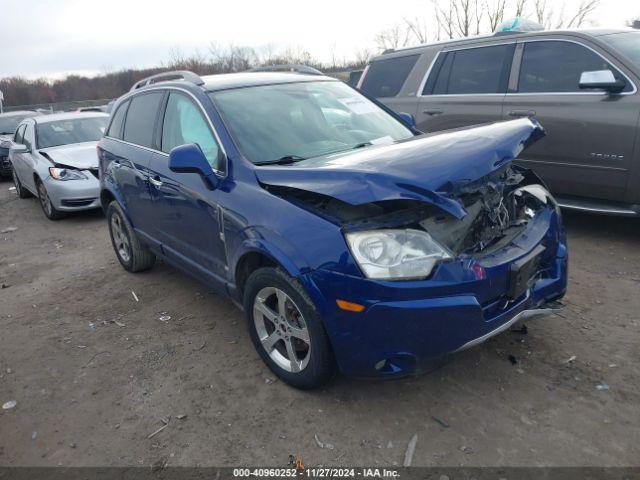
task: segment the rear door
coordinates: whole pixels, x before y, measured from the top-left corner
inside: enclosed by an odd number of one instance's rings
[[[139,94],[121,104],[115,114],[106,137],[120,140],[109,143],[109,149],[103,153],[107,160],[114,163],[114,175],[117,186],[121,194],[131,221],[135,229],[148,243],[155,244],[150,236],[153,224],[151,220],[152,205],[149,188],[147,169],[153,149],[156,123],[158,120],[163,93],[159,91],[152,91]]]
[[[192,143],[198,144],[216,173],[221,169],[222,152],[206,116],[197,102],[188,94],[178,90],[170,90],[159,130],[159,151],[152,155],[149,165],[149,179],[153,202],[152,218],[154,235],[161,243],[166,256],[182,265],[214,287],[223,288],[226,271],[226,255],[220,221],[222,214],[217,202],[218,194],[198,173],[176,173],[169,170],[169,152],[177,146]]]
[[[422,87],[418,93],[418,107],[416,117],[417,129],[426,132],[432,132],[497,121],[502,119],[502,107],[508,84],[509,74],[516,42],[483,46],[469,46],[447,49],[439,52],[426,75]]]
[[[22,141],[22,143],[28,148],[28,152],[20,155],[23,172],[21,180],[25,186],[32,191],[36,191],[35,178],[34,179],[35,163],[37,162],[34,123],[31,121],[26,124]]]
[[[516,61],[521,58],[520,65],[514,65],[515,76],[512,80],[504,105],[504,118],[509,119],[524,115],[535,116],[548,134],[522,153],[519,162],[536,171],[556,195],[594,198],[613,201],[625,201],[627,184],[632,159],[640,106],[635,86],[621,66],[606,58],[606,52],[580,38],[566,39],[556,38],[524,40],[519,43]],[[627,83],[621,94],[611,94],[596,90],[588,91],[578,88],[581,72],[610,69],[617,78]]]

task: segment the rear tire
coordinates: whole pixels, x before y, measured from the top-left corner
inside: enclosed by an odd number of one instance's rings
[[[244,308],[248,323],[251,339],[260,356],[274,374],[286,383],[296,388],[305,390],[317,388],[329,381],[336,372],[335,359],[323,323],[315,306],[299,283],[278,269],[268,267],[258,269],[251,274],[246,282],[244,290]]]
[[[49,197],[45,187],[42,181],[36,178],[36,188],[38,192],[38,198],[42,209],[46,217],[51,220],[55,221],[65,217],[65,213],[58,210],[54,207]]]
[[[32,195],[30,192],[23,187],[15,171],[13,169],[12,174],[13,181],[15,188],[15,189],[17,196],[21,199],[25,199],[31,197]]]
[[[112,245],[119,261],[126,270],[132,272],[138,272],[146,270],[150,268],[155,264],[156,256],[147,247],[142,245],[131,225],[119,204],[114,200],[109,205],[107,209],[107,218]]]

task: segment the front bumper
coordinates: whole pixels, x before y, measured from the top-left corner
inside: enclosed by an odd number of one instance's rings
[[[57,210],[64,211],[76,211],[100,208],[100,187],[99,180],[89,171],[84,171],[88,178],[83,180],[74,180],[62,181],[56,180],[51,177],[47,177],[44,182],[46,190],[53,205]]]
[[[430,278],[422,281],[384,282],[317,269],[305,276],[304,283],[321,312],[340,369],[344,374],[360,376],[404,375],[416,372],[427,361],[440,358],[450,353],[478,344],[528,316],[551,313],[551,303],[564,295],[567,283],[567,253],[565,236],[558,211],[550,207],[538,214],[521,234],[504,248],[480,259],[468,257],[441,264]],[[516,299],[508,297],[510,267],[516,261],[526,256],[540,245],[544,246],[544,253],[531,286]],[[367,306],[362,313],[342,311],[334,304],[337,298]],[[485,275],[479,279],[473,264],[481,264]]]

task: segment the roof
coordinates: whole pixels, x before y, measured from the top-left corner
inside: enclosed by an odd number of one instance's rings
[[[57,121],[69,120],[81,118],[90,118],[103,117],[107,118],[110,116],[108,114],[99,112],[67,112],[65,113],[61,113],[39,116],[33,119],[39,124],[42,124]]]
[[[393,56],[399,56],[420,53],[421,49],[439,45],[453,45],[479,42],[483,40],[489,41],[496,40],[501,40],[506,38],[513,39],[529,37],[542,36],[552,34],[560,34],[597,37],[610,34],[634,31],[633,29],[565,29],[561,30],[545,30],[526,32],[503,32],[496,34],[489,34],[452,39],[397,49],[384,53],[373,58],[372,61]]]
[[[204,82],[203,89],[210,91],[216,91],[237,88],[276,84],[294,83],[318,81],[337,81],[335,78],[318,75],[312,75],[289,72],[242,72],[240,73],[234,73],[203,76],[202,79]]]
[[[21,110],[19,111],[15,111],[7,112],[0,114],[0,117],[25,116],[23,115],[40,115],[39,113],[35,111],[25,110]]]

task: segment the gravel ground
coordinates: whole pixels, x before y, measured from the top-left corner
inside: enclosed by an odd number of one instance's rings
[[[17,400],[15,408],[0,411],[0,465],[5,466],[244,465],[285,466],[290,454],[300,456],[306,465],[401,465],[409,440],[418,435],[413,464],[445,466],[637,465],[640,457],[640,295],[640,221],[566,213],[570,247],[570,285],[564,313],[530,322],[527,335],[507,332],[461,354],[435,372],[415,378],[387,381],[338,378],[322,391],[299,392],[274,379],[253,350],[242,314],[233,304],[162,262],[144,274],[129,274],[119,267],[111,247],[103,214],[96,212],[78,214],[58,222],[47,221],[35,199],[18,200],[7,181],[0,183],[0,231],[12,226],[18,229],[0,235],[0,403]],[[511,354],[519,360],[515,366],[508,360]]]

